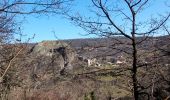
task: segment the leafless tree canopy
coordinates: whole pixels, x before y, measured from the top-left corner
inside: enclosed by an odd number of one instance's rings
[[[161,34],[170,34],[169,29],[170,13],[168,0],[164,3],[167,8],[167,12],[154,16],[150,16],[153,14],[147,14],[143,12],[149,8],[155,0],[91,0],[91,9],[89,13],[84,13],[87,15],[82,15],[82,12],[74,14],[69,10],[70,2],[74,0],[1,0],[0,3],[0,88],[1,86],[0,92],[6,94],[10,89],[10,85],[15,83],[15,76],[19,79],[16,74],[21,67],[25,66],[33,66],[32,62],[28,62],[28,65],[23,61],[26,61],[27,56],[35,56],[34,53],[27,55],[27,50],[23,51],[28,46],[21,43],[16,44],[9,44],[10,40],[12,40],[14,35],[17,31],[20,24],[19,21],[20,15],[40,15],[59,14],[63,14],[67,16],[74,24],[84,29],[89,35],[94,34],[101,37],[109,38],[109,41],[115,41],[113,42],[109,42],[109,50],[117,50],[119,53],[126,54],[126,58],[128,63],[124,64],[120,64],[119,68],[115,69],[117,74],[115,76],[119,75],[123,75],[129,79],[127,83],[129,87],[127,90],[131,92],[135,100],[140,100],[144,94],[145,98],[149,99],[149,98],[153,99],[155,91],[159,94],[155,88],[157,84],[158,86],[166,83],[170,88],[169,81],[169,74],[166,69],[169,63],[163,64],[158,62],[158,60],[166,59],[164,55],[160,55],[160,52],[164,52],[165,55],[169,55],[169,45],[166,47],[155,47],[155,43],[157,38],[153,37]],[[76,74],[78,77],[82,75],[90,76],[97,76],[98,74],[107,75],[112,73],[113,69],[102,69],[93,71],[80,73]],[[41,61],[46,59],[48,61],[50,57],[44,57],[43,60],[41,56],[36,58],[34,66],[42,67],[42,66],[46,67],[51,66],[51,68],[58,64],[54,64],[54,58],[51,62],[47,63]],[[67,49],[64,47],[58,49],[54,48],[50,49],[49,52],[57,52],[63,57],[63,61],[64,67],[69,66],[68,59],[67,55],[65,54]],[[101,46],[92,45],[95,46],[91,48],[87,48],[87,51],[94,50],[94,48],[100,48]],[[141,50],[140,46],[144,44],[147,50]],[[33,75],[35,79],[39,79],[37,75]],[[45,74],[46,72],[45,68],[40,72],[44,71]],[[158,83],[163,80],[162,84],[158,84]],[[58,55],[53,57],[58,59]],[[63,70],[59,72],[62,75]],[[96,44],[100,44],[97,41]],[[164,71],[167,74],[163,74]],[[58,75],[55,72],[54,75]],[[38,70],[34,72],[38,72]]]
[[[76,25],[81,27],[90,34],[93,34],[104,37],[112,38],[118,42],[121,46],[123,44],[128,45],[131,47],[131,51],[129,53],[131,57],[132,61],[131,65],[132,79],[133,93],[135,100],[138,100],[140,94],[146,94],[142,92],[141,93],[139,81],[137,76],[139,67],[144,66],[146,66],[142,64],[141,66],[139,63],[139,53],[138,45],[145,41],[150,37],[153,36],[162,30],[164,25],[166,25],[170,18],[170,12],[167,12],[163,14],[156,16],[157,18],[153,17],[149,17],[151,18],[146,20],[142,19],[142,16],[149,16],[142,12],[148,9],[148,7],[152,2],[152,0],[111,0],[113,1],[105,0],[91,0],[93,6],[89,15],[83,16],[81,14],[73,15],[69,15],[70,18]],[[131,42],[127,42],[119,40],[120,39],[115,38],[115,36],[122,36],[128,39]],[[137,40],[137,36],[138,38],[139,36],[143,38],[141,40]]]
[[[68,6],[71,0],[1,0],[0,3],[0,41],[2,42],[8,38],[8,40],[11,35],[12,37],[12,33],[14,34],[16,30],[16,29],[19,25],[19,16],[17,15],[22,15],[39,14],[39,15],[46,14],[44,15],[53,14],[60,14],[68,11],[69,10]]]
[[[165,13],[159,16],[156,17],[158,18],[153,17],[155,18],[150,17],[150,19],[146,20],[145,20],[140,17],[145,16],[151,16],[150,14],[146,15],[142,14],[143,11],[145,11],[152,1],[153,0],[116,0],[112,1],[104,0],[91,0],[93,4],[92,6],[93,6],[89,15],[85,16],[86,17],[80,15],[72,16],[70,18],[76,22],[75,24],[85,29],[88,33],[93,34],[102,35],[100,36],[105,36],[109,37],[117,35],[118,36],[122,36],[122,35],[130,39],[131,39],[132,35],[131,33],[135,27],[135,34],[135,35],[140,36],[147,35],[151,35],[157,31],[169,18],[170,17],[170,13],[168,12]],[[135,26],[133,29],[133,24],[135,24]]]
[[[65,3],[66,3],[70,0],[9,0],[11,1],[7,0],[2,0],[0,3],[0,12],[8,13],[23,14],[41,13],[47,13],[51,12],[55,13],[60,12],[58,11],[62,9],[67,5],[62,4]]]
[[[28,15],[40,15],[61,14],[67,12],[69,9],[69,3],[73,0],[1,0],[0,3],[0,85],[1,89],[0,90],[1,94],[5,91],[9,89],[8,86],[8,85],[12,83],[7,79],[11,78],[11,72],[14,73],[18,72],[10,69],[15,69],[12,63],[14,63],[20,54],[23,58],[24,56],[23,52],[25,48],[26,49],[27,46],[22,44],[21,41],[21,40],[16,42],[18,43],[16,46],[15,43],[16,41],[14,35],[16,34],[23,35],[20,33],[20,27],[22,20],[20,19],[22,19],[21,15],[27,16]],[[0,97],[2,100],[2,95],[1,95]],[[30,41],[25,41],[28,42]]]

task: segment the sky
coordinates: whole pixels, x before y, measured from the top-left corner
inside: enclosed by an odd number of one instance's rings
[[[45,40],[55,40],[60,39],[58,40],[67,39],[86,38],[90,38],[95,37],[97,36],[91,36],[81,35],[87,33],[82,29],[81,28],[74,25],[67,19],[60,15],[57,15],[53,16],[48,16],[50,17],[44,16],[37,17],[33,16],[26,16],[25,19],[27,19],[23,21],[22,28],[22,33],[27,35],[26,36],[24,36],[25,41],[28,38],[33,36],[34,33],[35,35],[34,39],[31,40],[31,42],[39,42]],[[166,0],[153,0],[152,5],[148,5],[150,6],[148,7],[146,12],[145,10],[144,13],[146,15],[150,15],[149,17],[155,14],[163,13],[167,11],[167,10],[164,6],[164,2],[161,1],[168,1]],[[92,14],[88,13],[89,7],[90,4],[91,6],[91,1],[89,0],[78,0],[72,5],[74,5],[73,10],[76,10],[73,12],[79,12],[85,15],[92,16],[90,15]],[[147,16],[144,16],[143,15],[139,17],[142,20],[147,19]]]
[[[22,28],[22,34],[24,34],[23,39],[23,41],[27,41],[28,38],[33,37],[34,33],[35,35],[35,37],[29,42],[39,42],[45,40],[58,40],[69,39],[86,38],[92,38],[96,36],[87,36],[85,31],[82,29],[74,25],[69,20],[65,18],[61,15],[56,15],[54,16],[37,16],[39,17],[31,16],[24,16],[24,21],[23,19],[21,30]],[[78,0],[73,4],[75,7],[75,9],[79,9],[79,11],[87,11],[87,10],[89,3],[90,0]],[[18,37],[18,35],[15,36]],[[82,5],[79,5],[80,4]]]

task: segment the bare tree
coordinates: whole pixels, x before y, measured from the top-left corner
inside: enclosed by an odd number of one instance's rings
[[[19,25],[16,21],[16,18],[20,16],[17,15],[25,15],[36,14],[43,15],[41,14],[48,15],[53,13],[54,14],[60,14],[68,11],[69,10],[69,6],[68,6],[71,0],[30,0],[4,0],[0,1],[0,31],[1,41],[3,40],[1,39],[7,40],[9,39],[5,39],[10,36],[11,36],[11,33],[15,33],[17,27],[18,29]],[[18,19],[17,20],[18,22]]]
[[[138,81],[139,80],[137,76],[139,68],[144,66],[147,64],[140,64],[138,50],[139,52],[139,45],[143,43],[145,41],[150,37],[157,33],[166,23],[169,19],[170,15],[170,12],[166,12],[166,13],[161,15],[156,18],[152,18],[148,20],[144,21],[145,20],[140,20],[140,17],[145,16],[147,15],[141,13],[146,7],[146,11],[148,6],[151,2],[151,0],[116,0],[112,1],[104,0],[91,0],[92,3],[94,8],[89,12],[91,16],[86,15],[85,17],[78,14],[76,16],[72,15],[68,15],[70,18],[76,25],[81,27],[90,34],[94,34],[103,37],[105,37],[113,39],[117,41],[116,45],[113,44],[112,46],[123,45],[127,45],[131,47],[130,50],[126,51],[125,50],[121,50],[121,52],[124,52],[130,55],[132,60],[131,65],[131,71],[132,75],[131,76],[132,80],[133,92],[134,99],[137,100],[139,99],[139,95],[144,94],[146,93],[140,92],[141,87]],[[117,36],[122,36],[128,39],[129,42],[123,41],[118,38],[114,37]],[[141,39],[137,39],[137,37],[142,37]]]
[[[27,44],[26,46],[21,39],[17,39],[13,36],[16,34],[22,35],[20,31],[20,22],[21,24],[22,20],[20,20],[21,15],[27,16],[28,15],[44,15],[57,14],[61,14],[67,12],[69,9],[69,3],[73,0],[1,0],[0,3],[0,88],[1,86],[0,94],[0,98],[3,99],[3,92],[5,92],[9,89],[9,85],[13,84],[9,79],[11,78],[9,77],[15,76],[16,71],[17,73],[17,68],[12,68],[14,67],[14,63],[16,63],[18,58],[22,55],[22,57],[25,57],[25,50],[23,50],[27,48]],[[26,43],[28,42],[30,41],[26,41]]]
[[[26,0],[10,0],[12,1],[6,0],[2,0],[0,4],[1,6],[0,10],[1,14],[4,13],[8,13],[23,14],[34,14],[32,13],[36,14],[39,13],[37,14],[44,13],[59,13],[61,9],[62,10],[66,10],[66,5],[63,3],[67,3],[72,0],[30,0],[32,1]]]
[[[71,0],[30,0],[32,1],[28,0],[3,0],[1,1],[0,2],[0,47],[3,48],[3,46],[2,45],[7,43],[8,44],[12,39],[16,40],[13,37],[16,32],[17,34],[20,30],[19,25],[20,22],[18,18],[21,17],[17,15],[25,15],[36,14],[41,15],[55,14],[64,13],[68,11],[69,10],[68,7],[70,6],[68,6]],[[18,40],[18,42],[21,42],[21,40]],[[21,35],[20,32],[19,34]],[[15,42],[14,40],[13,43]]]

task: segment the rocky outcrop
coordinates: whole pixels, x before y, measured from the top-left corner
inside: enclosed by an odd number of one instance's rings
[[[60,41],[44,41],[42,42],[41,42],[34,46],[32,50],[34,55],[40,56],[47,57],[51,58],[53,61],[54,62],[58,60],[61,63],[59,64],[61,69],[68,67],[69,69],[71,66],[71,62],[74,60],[75,52],[68,44]]]
[[[62,75],[66,74],[71,71],[73,67],[72,62],[74,61],[75,55],[75,51],[67,44],[63,42],[59,41],[43,41],[33,46],[29,52],[29,53],[26,58],[25,62],[23,62],[22,61],[23,65],[28,66],[27,69],[28,76],[25,78],[25,82],[22,83],[26,84],[26,87],[33,88],[37,89],[45,87],[49,87],[54,86],[59,79],[58,78]],[[26,64],[28,65],[25,65]]]

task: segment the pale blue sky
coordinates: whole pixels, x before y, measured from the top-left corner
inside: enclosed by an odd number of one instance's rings
[[[43,16],[37,18],[32,16],[28,16],[26,17],[26,21],[23,22],[22,29],[24,34],[27,34],[27,37],[24,38],[30,37],[34,34],[36,34],[34,40],[31,41],[34,42],[38,42],[44,40],[56,40],[55,36],[54,38],[54,32],[58,38],[59,39],[71,39],[80,38],[84,38],[95,37],[93,36],[84,36],[79,34],[85,34],[85,31],[84,31],[80,28],[71,24],[69,20],[66,19],[61,16],[57,15],[58,16],[51,16],[47,17]],[[169,0],[153,0],[152,3],[154,5],[150,5],[150,7],[145,11],[144,12],[145,15],[142,15],[140,19],[142,19],[141,20],[149,18],[147,16],[149,15],[149,17],[152,15],[157,14],[155,13],[160,13],[168,11],[167,8],[164,7],[164,2],[162,1],[168,1],[169,3]],[[78,12],[79,10],[82,14],[91,16],[90,15],[88,12],[88,5],[90,5],[91,1],[92,0],[78,0],[73,4],[76,5],[73,9],[77,9]]]

